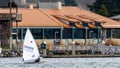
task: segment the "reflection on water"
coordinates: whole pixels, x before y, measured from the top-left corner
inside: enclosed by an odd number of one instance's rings
[[[42,62],[38,63],[30,64],[26,64],[22,63],[22,62],[21,58],[0,58],[0,68],[120,68],[120,58],[42,58]]]

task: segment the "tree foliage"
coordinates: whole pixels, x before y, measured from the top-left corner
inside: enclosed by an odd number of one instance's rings
[[[119,14],[120,14],[120,0],[97,0],[93,5],[89,6],[91,8],[89,9],[95,12],[108,17],[113,16]]]
[[[77,6],[77,4],[75,0],[65,0],[65,5],[70,6]]]

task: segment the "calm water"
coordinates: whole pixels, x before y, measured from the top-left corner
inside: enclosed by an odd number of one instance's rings
[[[21,58],[0,58],[0,68],[120,68],[120,58],[42,58],[42,62],[38,63],[30,64],[26,64],[22,63]]]

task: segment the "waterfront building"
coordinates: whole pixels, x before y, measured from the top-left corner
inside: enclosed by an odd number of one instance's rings
[[[22,23],[21,21],[19,24],[19,39],[21,39],[23,40],[26,29],[26,27],[29,27],[31,30],[35,39],[38,41],[38,45],[41,44],[42,40],[46,41],[49,44],[54,45],[54,42],[52,42],[56,39],[60,39],[61,41],[61,45],[65,45],[65,40],[68,39],[69,39],[69,44],[71,44],[73,40],[75,40],[77,45],[77,43],[83,45],[91,45],[91,43],[90,39],[97,38],[99,43],[102,36],[103,36],[107,38],[120,38],[120,36],[117,36],[111,31],[114,30],[119,29],[120,23],[116,21],[110,19],[102,16],[80,8],[69,6],[65,6],[58,9],[47,9],[43,8],[35,9],[34,8],[32,9],[26,8],[28,9],[19,9],[19,10],[23,15]],[[112,35],[114,34],[114,36]],[[117,35],[117,32],[116,33]]]
[[[23,14],[22,15],[22,21],[18,23],[19,28],[18,33],[18,41],[21,45],[23,42],[26,30],[29,27],[33,35],[36,40],[36,41],[39,46],[42,42],[46,41],[48,46],[54,45],[54,41],[57,39],[61,40],[60,41],[60,45],[65,45],[67,39],[68,41],[68,43],[66,44],[71,45],[73,40],[74,42],[78,45],[91,45],[92,43],[91,39],[96,38],[98,43],[100,42],[102,37],[107,38],[105,39],[112,38],[120,39],[120,36],[115,34],[117,34],[117,32],[113,32],[113,30],[115,31],[116,29],[120,30],[120,23],[109,18],[107,18],[103,16],[99,15],[87,10],[81,8],[70,6],[61,6],[63,5],[59,2],[55,2],[57,3],[43,3],[45,4],[39,3],[38,8],[34,8],[30,3],[29,8],[19,8],[19,13]],[[13,23],[13,44],[16,45],[15,40],[17,35],[15,34],[16,30],[16,23]],[[4,12],[8,13],[7,12],[8,9],[0,9],[0,13]],[[15,10],[15,9],[13,9],[12,11],[14,14]],[[45,6],[47,7],[44,7]]]

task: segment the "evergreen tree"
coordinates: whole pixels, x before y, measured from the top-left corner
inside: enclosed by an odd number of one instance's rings
[[[105,6],[106,5],[102,5],[101,8],[97,13],[102,15],[105,16],[110,16],[108,15],[108,11]]]
[[[91,5],[87,7],[90,7],[91,10],[95,12],[108,17],[113,16],[119,14],[120,14],[120,0],[97,0],[91,7]]]

